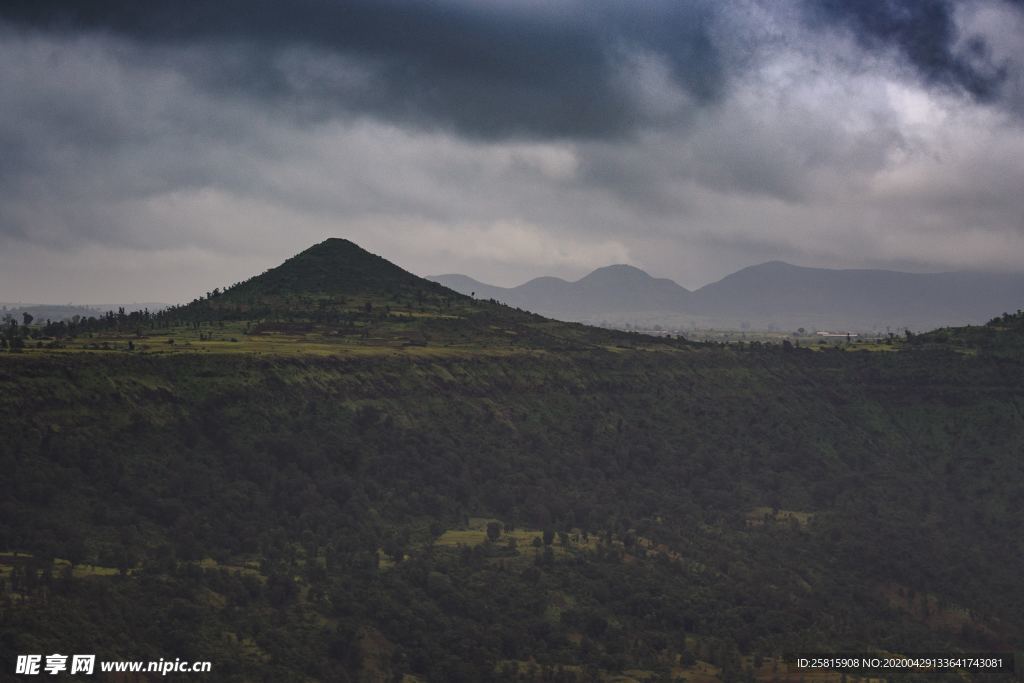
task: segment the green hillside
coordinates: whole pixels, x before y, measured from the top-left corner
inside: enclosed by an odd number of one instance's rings
[[[345,239],[332,238],[320,243],[287,260],[281,265],[228,289],[217,303],[223,305],[280,303],[286,301],[314,301],[364,298],[371,300],[387,297],[389,301],[420,305],[434,309],[447,308],[451,304],[466,305],[470,298],[409,273],[381,257],[365,250]]]
[[[955,349],[962,352],[975,353],[1012,358],[1018,358],[1024,355],[1024,311],[1019,310],[1014,314],[1007,313],[991,320],[986,325],[941,329],[915,336],[908,340],[913,347],[925,347],[934,346]]]
[[[250,281],[166,314],[97,321],[0,355],[0,467],[7,485],[0,489],[0,670],[11,671],[18,653],[95,652],[111,659],[180,658],[213,661],[215,681],[344,681],[835,680],[843,674],[798,672],[778,657],[793,652],[1011,652],[1024,649],[1024,356],[959,350],[934,340],[884,353],[764,346],[704,347],[567,325],[423,286],[418,279],[344,242],[329,241]],[[374,344],[414,333],[430,337],[425,346]],[[351,322],[374,336],[333,335]],[[926,680],[964,680],[955,671]],[[284,303],[326,300],[305,308]]]
[[[488,300],[477,300],[410,273],[348,241],[332,238],[308,249],[267,272],[224,289],[217,288],[188,304],[159,311],[117,312],[79,322],[61,321],[19,330],[17,325],[6,327],[3,344],[25,351],[132,351],[138,353],[181,353],[307,354],[320,355],[389,353],[402,349],[406,355],[440,355],[610,348],[642,348],[679,349],[689,346],[684,340],[647,337],[552,320]]]

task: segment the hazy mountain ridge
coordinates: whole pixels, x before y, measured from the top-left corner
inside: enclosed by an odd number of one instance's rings
[[[537,278],[515,288],[494,287],[463,275],[442,275],[428,278],[465,294],[476,292],[477,298],[490,298],[557,318],[594,322],[603,315],[617,321],[632,314],[646,314],[645,320],[661,319],[666,326],[816,328],[876,329],[909,327],[918,330],[950,325],[977,324],[1024,305],[1024,275],[980,272],[912,273],[885,270],[808,268],[775,260],[740,270],[692,292],[665,278],[655,278],[632,266],[619,265],[602,268],[573,283],[555,278]]]
[[[531,310],[572,316],[598,314],[611,311],[660,310],[683,311],[692,293],[667,278],[655,278],[635,267],[620,264],[597,269],[579,280],[571,282],[555,277],[539,277],[513,288],[504,288],[486,284],[464,275],[456,274],[433,276],[427,278],[464,294],[475,294],[476,298],[488,299],[492,298],[510,305]]]

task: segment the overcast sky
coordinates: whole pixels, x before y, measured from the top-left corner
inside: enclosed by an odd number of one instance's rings
[[[512,285],[546,273],[574,279],[601,265],[629,263],[692,288],[766,259],[829,267],[876,267],[924,271],[963,269],[1020,270],[1024,261],[1024,5],[1020,0],[907,1],[787,0],[685,1],[297,1],[155,2],[7,0],[0,5],[0,300],[43,302],[178,302],[255,274],[329,236],[346,237],[420,275],[459,272],[496,284]]]

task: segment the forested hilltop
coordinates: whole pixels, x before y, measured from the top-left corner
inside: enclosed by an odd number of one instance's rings
[[[101,316],[58,321],[6,318],[0,342],[0,350],[93,351],[119,350],[146,353],[192,352],[344,355],[354,352],[377,354],[400,348],[410,353],[430,347],[429,355],[614,348],[682,348],[690,345],[681,339],[657,339],[552,320],[489,300],[477,300],[410,273],[347,240],[332,238],[312,247],[260,275],[222,289],[216,288],[188,304],[159,310],[109,311]]]
[[[993,321],[990,332],[943,330],[873,351],[814,351],[792,347],[698,345],[563,324],[431,286],[346,242],[332,240],[267,274],[174,310],[21,330],[0,357],[0,472],[0,669],[10,673],[17,653],[94,652],[108,659],[211,659],[217,681],[727,680],[810,680],[777,658],[791,652],[1010,652],[1024,648],[1024,366],[1017,315]]]

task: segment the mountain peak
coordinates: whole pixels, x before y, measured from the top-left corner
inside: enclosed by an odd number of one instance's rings
[[[438,295],[443,289],[436,283],[420,278],[379,256],[367,251],[347,239],[330,238],[299,253],[278,266],[243,283],[229,292],[230,296],[284,296],[306,294],[324,294],[354,296],[363,296],[421,289]]]
[[[581,285],[592,284],[635,285],[642,285],[656,279],[641,269],[631,265],[623,264],[615,264],[596,269],[576,282]]]
[[[594,329],[581,330],[491,301],[496,298],[479,282],[476,287],[468,278],[451,276],[460,283],[480,290],[472,298],[427,279],[421,278],[347,240],[331,238],[309,248],[260,275],[221,291],[213,292],[167,314],[177,321],[185,320],[195,324],[195,331],[203,321],[232,322],[246,321],[245,335],[281,335],[281,339],[311,342],[321,351],[354,345],[399,348],[410,346],[456,345],[463,348],[585,348],[624,341],[615,333]]]
[[[772,260],[742,269],[737,272],[742,272],[743,270],[754,271],[775,271],[798,270],[805,270],[806,268],[794,265],[784,261],[778,260]]]

